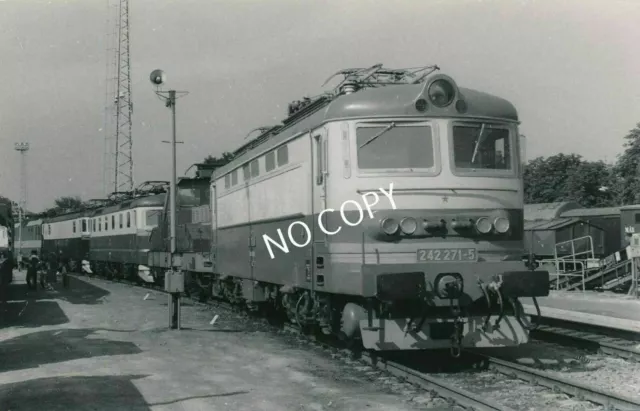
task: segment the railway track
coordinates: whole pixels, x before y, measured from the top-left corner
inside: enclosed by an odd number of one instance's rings
[[[493,357],[482,355],[472,350],[467,352],[478,358],[482,358],[487,369],[511,378],[516,378],[527,382],[533,385],[545,387],[556,392],[561,392],[577,399],[591,402],[600,405],[609,410],[640,410],[640,401],[633,398],[623,396],[543,371]],[[363,352],[357,357],[360,361],[374,368],[410,383],[424,390],[429,391],[446,400],[450,405],[454,405],[467,410],[490,411],[514,411],[515,409],[496,402],[487,398],[483,395],[457,387],[450,383],[446,379],[430,375],[376,353]],[[577,331],[573,330],[563,330],[575,332],[561,332],[561,328],[540,325],[538,333],[568,336],[578,339],[584,336]],[[89,278],[95,278],[107,281],[117,282],[133,286],[165,293],[161,287],[147,284],[139,284],[125,280],[109,280],[101,277],[95,276]],[[316,336],[304,335],[308,339],[325,349],[338,349],[343,348]],[[299,335],[303,335],[298,328],[287,324],[285,330]],[[216,305],[228,309],[235,308],[226,302],[216,301]],[[210,306],[212,303],[204,303],[193,297],[186,297],[201,306]],[[598,344],[612,345],[602,340]]]
[[[631,397],[627,397],[561,377],[554,374],[500,359],[487,356],[488,365],[490,369],[505,375],[521,379],[525,381],[549,388],[553,390],[557,390],[574,397],[592,402],[601,405],[609,410],[615,409],[620,410],[640,410],[640,401]]]
[[[579,330],[580,324],[569,322],[564,325],[540,325],[536,330],[531,333],[532,338],[540,340],[579,347],[594,351],[599,351],[605,354],[626,359],[640,362],[640,341],[633,341],[633,337],[639,338],[631,333],[620,333],[622,332],[603,328],[597,329],[592,326],[587,329]]]

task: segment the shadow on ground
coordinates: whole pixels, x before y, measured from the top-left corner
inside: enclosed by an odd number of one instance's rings
[[[84,410],[126,410],[145,411],[151,409],[132,381],[146,376],[142,375],[129,375],[127,376],[117,376],[63,377],[43,378],[8,384],[0,386],[0,410],[45,410],[49,411]]]
[[[111,293],[99,287],[69,276],[69,288],[64,288],[60,279],[51,285],[54,290],[52,291],[42,289],[38,283],[37,290],[30,290],[24,282],[18,282],[14,281],[9,287],[8,292],[8,301],[35,300],[46,300],[57,299],[66,301],[72,304],[84,304],[91,305],[103,303],[103,298]]]
[[[0,307],[0,329],[6,327],[37,327],[51,325],[58,325],[68,323],[69,319],[56,301],[38,301],[34,299],[19,301],[12,301],[6,304],[4,307]]]
[[[44,364],[63,362],[76,359],[115,355],[137,354],[142,352],[134,343],[108,340],[91,336],[97,329],[66,329],[62,330],[55,330],[35,332],[0,342],[0,372],[37,367]],[[0,406],[0,410],[7,409]]]
[[[27,410],[65,411],[70,410],[85,410],[118,411],[122,410],[135,411],[148,411],[153,406],[176,404],[186,400],[234,396],[248,393],[248,391],[239,391],[226,393],[185,397],[167,401],[149,404],[135,386],[133,380],[145,378],[145,375],[129,375],[125,376],[97,376],[57,377],[37,379],[0,386],[0,410],[22,411]]]

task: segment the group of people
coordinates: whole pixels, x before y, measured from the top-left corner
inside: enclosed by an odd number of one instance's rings
[[[38,275],[40,272],[40,284],[43,289],[51,289],[50,283],[56,282],[57,274],[62,273],[63,285],[66,289],[68,286],[68,278],[66,274],[66,264],[61,251],[58,256],[54,253],[50,253],[48,260],[41,260],[38,256],[37,251],[33,250],[27,264],[27,270],[26,281],[29,289],[37,289]]]

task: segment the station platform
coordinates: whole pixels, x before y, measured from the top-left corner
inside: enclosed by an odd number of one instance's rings
[[[333,359],[331,353],[310,347],[294,335],[276,332],[265,323],[225,309],[199,305],[183,299],[180,330],[168,330],[168,296],[162,293],[98,279],[72,276],[67,290],[59,282],[50,290],[27,290],[23,274],[16,272],[9,290],[9,304],[0,308],[0,410],[224,410],[279,411],[285,410],[314,411],[342,410],[413,411],[431,405],[440,410],[450,409],[433,404],[429,393],[417,391],[407,393],[405,384],[394,388],[387,378],[369,376],[357,366]]]
[[[640,333],[640,300],[629,296],[609,292],[575,291],[551,291],[549,297],[537,298],[542,317],[563,320]],[[536,310],[532,298],[522,298],[521,302],[527,315],[536,315]]]

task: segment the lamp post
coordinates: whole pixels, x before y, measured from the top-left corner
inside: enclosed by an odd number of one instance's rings
[[[165,289],[169,294],[169,328],[174,329],[180,329],[180,295],[184,290],[184,277],[180,268],[182,264],[176,253],[176,209],[177,205],[176,196],[176,145],[180,143],[176,141],[176,100],[178,95],[185,95],[189,93],[185,92],[179,92],[175,90],[163,91],[156,89],[156,94],[160,97],[165,100],[165,105],[171,109],[172,113],[172,137],[171,141],[163,141],[172,145],[172,167],[170,185],[170,230],[169,269],[165,274]],[[152,84],[158,87],[164,83],[166,79],[164,72],[161,70],[154,70],[150,75],[150,80]]]
[[[22,262],[22,251],[23,241],[22,224],[27,201],[27,177],[26,156],[30,146],[28,142],[19,142],[15,144],[14,149],[20,153],[21,157],[21,161],[20,184],[21,184],[19,205],[18,209],[19,231],[19,239],[18,248],[19,262]]]

